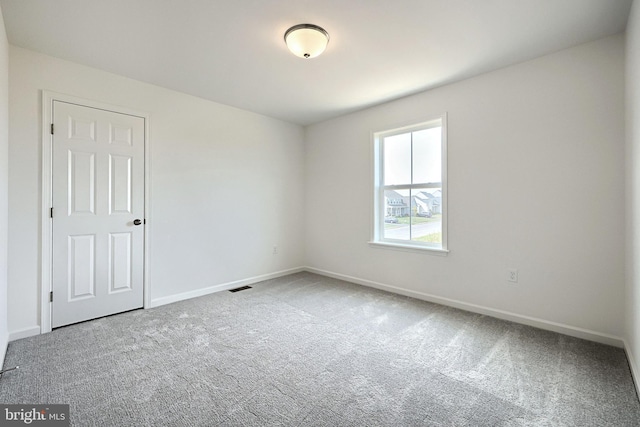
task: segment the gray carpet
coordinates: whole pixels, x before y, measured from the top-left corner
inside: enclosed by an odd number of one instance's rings
[[[0,403],[70,403],[72,426],[261,426],[265,425],[318,426],[640,426],[640,410],[624,352],[615,348],[395,295],[307,273],[301,273],[261,283],[239,293],[224,292],[148,310],[135,311],[55,330],[51,333],[11,342],[4,366],[20,365],[22,369],[5,374],[0,381]]]

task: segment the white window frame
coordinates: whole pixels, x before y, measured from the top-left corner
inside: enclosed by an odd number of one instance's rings
[[[430,117],[420,122],[393,128],[372,133],[373,159],[373,200],[372,237],[369,244],[375,247],[414,251],[425,251],[445,256],[448,252],[448,197],[447,174],[447,113],[439,115]],[[430,188],[436,187],[441,188],[442,194],[442,245],[432,243],[384,238],[385,198],[384,194],[385,190],[399,190],[421,188]],[[440,125],[442,129],[441,146],[441,183],[420,183],[397,185],[384,185],[384,161],[383,144],[384,138],[396,135],[432,128]]]

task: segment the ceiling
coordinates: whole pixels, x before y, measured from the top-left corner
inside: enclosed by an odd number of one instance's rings
[[[9,41],[14,45],[225,104],[303,125],[317,122],[586,42],[624,31],[632,0],[211,0],[0,0]],[[325,54],[313,59],[301,59],[288,52],[283,40],[285,29],[300,23],[311,23],[322,26],[329,32],[331,39]]]

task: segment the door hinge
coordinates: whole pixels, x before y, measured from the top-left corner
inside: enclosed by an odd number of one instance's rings
[[[52,123],[50,127],[50,132],[53,136],[54,132],[54,124]]]
[[[52,206],[50,209],[50,218],[53,218],[53,212],[54,208]]]
[[[51,291],[49,295],[49,302],[53,302],[53,291]]]

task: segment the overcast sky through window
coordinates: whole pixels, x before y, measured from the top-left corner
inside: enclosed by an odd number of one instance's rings
[[[441,126],[392,136],[384,138],[384,185],[395,185],[419,183],[439,183],[441,179]],[[413,180],[411,176],[412,171],[412,135],[413,137]]]

